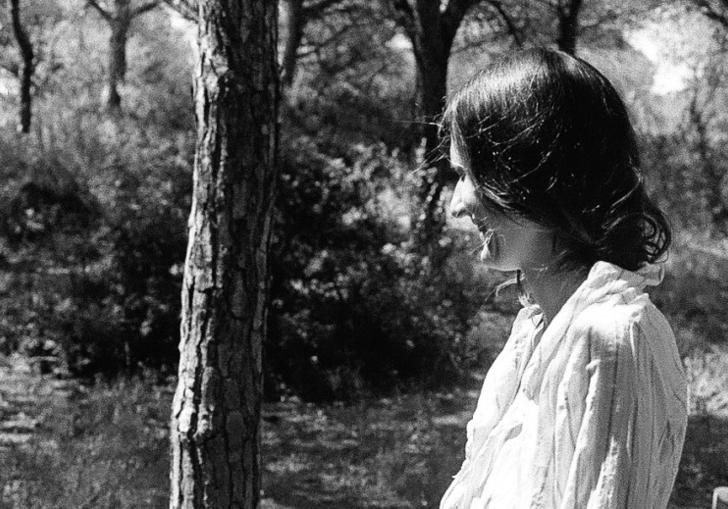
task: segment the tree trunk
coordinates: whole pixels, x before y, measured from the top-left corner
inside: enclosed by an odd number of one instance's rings
[[[709,128],[703,112],[698,104],[696,93],[693,97],[688,108],[689,121],[695,132],[694,148],[699,158],[698,172],[705,194],[705,199],[712,223],[723,235],[728,235],[728,204],[724,198],[722,182],[725,176],[725,169],[719,162],[723,160],[715,155],[710,142]]]
[[[559,33],[556,41],[559,49],[571,55],[575,55],[577,42],[578,30],[578,18],[580,10],[582,6],[583,0],[570,0],[563,6],[560,1],[558,7]]]
[[[303,0],[286,0],[285,3],[287,7],[286,18],[285,44],[282,65],[282,84],[289,87],[293,82],[297,60],[297,51],[303,36],[303,32],[306,21],[304,15]]]
[[[420,185],[419,195],[422,202],[423,210],[415,219],[415,232],[418,239],[418,244],[428,249],[433,245],[433,241],[438,238],[444,225],[444,214],[440,202],[442,190],[446,183],[448,170],[446,161],[440,157],[440,142],[438,134],[438,119],[443,110],[446,98],[447,72],[450,51],[458,28],[467,11],[476,4],[478,0],[450,0],[442,11],[440,0],[390,0],[389,4],[393,10],[398,24],[403,27],[412,44],[421,88],[421,112],[422,128],[420,132],[425,141],[424,175]]]
[[[427,248],[438,238],[444,225],[443,209],[440,205],[441,193],[447,179],[447,162],[439,156],[440,142],[438,130],[438,121],[445,104],[447,89],[447,71],[450,51],[459,20],[449,27],[443,21],[444,14],[439,11],[439,1],[421,0],[416,5],[416,22],[410,25],[410,35],[421,84],[422,126],[421,134],[425,141],[425,160],[423,165],[425,173],[420,185],[419,195],[424,208],[416,222],[416,231],[419,243]]]
[[[258,504],[260,488],[259,429],[262,383],[262,343],[265,333],[268,278],[267,256],[276,178],[275,158],[277,131],[278,78],[276,64],[276,2],[268,0],[207,0],[199,5],[198,58],[195,81],[195,98],[197,135],[192,208],[189,220],[189,239],[183,284],[179,379],[173,405],[171,430],[172,452],[170,508],[254,509]]]
[[[129,30],[132,16],[131,11],[130,0],[114,0],[114,7],[112,16],[109,20],[109,24],[111,31],[109,42],[108,69],[107,77],[108,81],[107,107],[113,111],[119,111],[121,108],[121,99],[118,89],[119,84],[124,82],[127,68],[126,55],[126,48]]]
[[[447,89],[447,70],[449,55],[449,44],[446,49],[431,44],[423,53],[428,57],[417,59],[422,85],[422,114],[424,121],[422,134],[425,139],[425,165],[427,173],[420,184],[419,194],[425,209],[418,222],[418,233],[422,242],[427,246],[439,236],[444,225],[443,209],[440,205],[441,192],[447,180],[448,162],[440,157],[440,141],[438,129],[438,120],[444,108]]]
[[[14,34],[19,47],[22,60],[22,68],[20,78],[20,98],[19,131],[22,133],[29,133],[31,124],[32,104],[31,88],[34,69],[34,56],[32,44],[22,25],[20,15],[19,0],[11,0],[11,15]]]

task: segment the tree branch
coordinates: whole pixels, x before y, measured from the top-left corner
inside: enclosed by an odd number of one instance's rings
[[[304,18],[308,19],[313,16],[316,16],[328,8],[338,3],[340,3],[344,0],[320,0],[314,1],[304,4],[303,9]]]
[[[132,17],[135,17],[151,10],[155,8],[160,4],[159,0],[154,0],[150,2],[142,5],[136,8],[132,12]]]
[[[441,28],[443,36],[451,43],[454,38],[459,27],[462,21],[469,9],[479,2],[479,0],[450,0],[444,12],[442,12],[440,19]]]
[[[351,24],[346,24],[341,27],[337,29],[333,29],[331,34],[322,40],[316,41],[314,44],[312,41],[312,45],[316,47],[317,51],[328,46],[337,41],[344,35],[354,29],[361,25]],[[297,55],[298,57],[310,55],[313,52],[309,51],[307,52],[298,52]]]
[[[108,21],[109,21],[113,18],[112,17],[111,13],[107,11],[95,0],[87,0],[87,5],[92,7],[97,11],[98,11],[101,16]]]
[[[400,25],[407,33],[410,38],[413,39],[416,33],[415,22],[415,14],[413,9],[407,0],[390,0],[389,4],[391,7],[396,23]]]
[[[722,7],[720,11],[713,6],[712,3],[707,0],[693,0],[693,3],[703,15],[710,19],[719,23],[725,28],[728,28],[728,0],[720,0],[721,7]]]
[[[520,33],[513,20],[505,10],[502,5],[501,1],[497,0],[489,0],[488,4],[492,6],[498,14],[503,21],[509,34],[512,36],[515,42],[518,47],[523,47],[523,40]]]
[[[3,69],[9,73],[16,78],[20,78],[20,70],[19,65],[15,62],[0,62],[0,69]]]
[[[197,22],[198,5],[196,0],[162,0],[164,4],[172,9],[186,19],[193,22]]]
[[[13,31],[17,42],[20,49],[21,55],[25,65],[33,66],[34,53],[31,41],[26,31],[22,25],[20,17],[19,4],[19,0],[11,0],[11,12]]]

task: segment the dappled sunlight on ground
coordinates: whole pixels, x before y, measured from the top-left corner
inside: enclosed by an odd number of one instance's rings
[[[364,508],[397,509],[436,507],[452,476],[456,473],[464,456],[465,426],[474,409],[478,391],[472,389],[441,393],[423,392],[345,404],[313,405],[294,399],[264,405],[262,433],[263,491],[262,509]],[[156,386],[140,380],[122,381],[85,388],[34,374],[27,366],[12,371],[5,362],[0,365],[0,462],[3,466],[0,496],[1,509],[52,508],[77,508],[90,501],[93,508],[166,508],[168,492],[168,410],[171,404],[171,388]],[[709,390],[700,393],[706,401],[691,414],[683,455],[670,509],[709,507],[713,487],[728,484],[728,414],[712,411],[717,408]],[[705,358],[711,369],[699,371],[699,361],[692,363],[694,392],[715,382],[706,378],[728,372],[728,354]]]
[[[409,507],[435,507],[441,494],[460,465],[464,443],[464,427],[475,405],[474,394],[460,391],[454,394],[423,394],[375,400],[350,406],[334,405],[323,407],[292,401],[269,406],[264,417],[265,496],[276,503],[294,507],[404,508]],[[442,414],[444,409],[457,411]]]

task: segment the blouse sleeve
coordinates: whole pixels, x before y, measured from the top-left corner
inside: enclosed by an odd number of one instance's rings
[[[562,469],[556,480],[561,509],[642,509],[650,507],[663,507],[667,504],[681,450],[684,431],[680,416],[670,416],[669,411],[674,377],[666,376],[660,366],[661,357],[651,352],[648,338],[644,337],[636,324],[619,324],[605,316],[583,332],[569,361],[564,378],[559,390],[556,414],[555,439],[557,470]],[[664,343],[673,337],[659,338]]]
[[[585,335],[571,369],[578,369],[579,361],[588,361],[580,374],[565,380],[564,394],[556,414],[562,413],[561,422],[568,427],[568,440],[572,444],[564,444],[563,450],[569,456],[568,469],[561,505],[561,509],[596,508],[612,509],[625,508],[631,460],[631,439],[635,408],[634,386],[635,376],[635,365],[631,350],[618,336],[608,331],[598,331],[592,328]]]

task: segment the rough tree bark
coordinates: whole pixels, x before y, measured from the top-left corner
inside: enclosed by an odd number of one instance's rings
[[[21,133],[29,133],[31,124],[32,104],[31,86],[32,84],[32,78],[35,68],[33,46],[21,22],[19,0],[11,0],[10,5],[13,30],[15,38],[19,47],[22,60],[22,67],[20,75],[20,106],[19,123],[18,128]]]
[[[276,178],[275,159],[277,132],[278,79],[276,60],[276,1],[266,0],[207,0],[198,4],[198,57],[194,87],[197,135],[192,208],[189,220],[189,238],[183,284],[179,379],[172,410],[171,508],[253,509],[257,507],[260,489],[259,424],[262,384],[262,343],[265,333],[268,276],[267,257]]]
[[[107,107],[112,111],[119,111],[121,107],[121,97],[118,90],[120,84],[125,81],[127,66],[126,51],[129,29],[134,18],[153,9],[158,5],[158,1],[154,0],[134,7],[131,0],[113,0],[109,6],[105,7],[95,0],[88,0],[88,4],[96,10],[109,25],[110,31],[107,71]]]
[[[556,8],[558,20],[558,35],[556,41],[559,49],[569,54],[576,55],[576,50],[578,34],[578,17],[584,0],[559,0]]]

